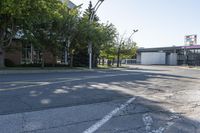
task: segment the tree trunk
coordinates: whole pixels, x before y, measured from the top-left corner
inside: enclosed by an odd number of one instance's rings
[[[98,59],[98,64],[101,65],[101,58]]]
[[[0,68],[6,67],[5,66],[5,53],[3,47],[3,46],[4,42],[3,44],[5,33],[5,29],[7,28],[3,27],[0,27]],[[1,30],[1,28],[2,28],[2,29]]]
[[[70,66],[72,69],[73,65],[73,53],[70,53]]]
[[[56,63],[57,59],[56,61],[56,56],[57,55],[53,54],[53,60],[52,67],[55,67],[57,62]]]
[[[97,67],[97,57],[95,53],[94,52],[92,59],[92,67],[95,68]]]
[[[5,58],[5,53],[4,52],[0,47],[0,68],[4,68],[5,66],[5,60],[4,62]]]
[[[112,62],[112,67],[114,64],[115,59],[113,57]]]
[[[102,63],[103,67],[105,64],[105,60],[103,56]]]
[[[41,68],[44,69],[45,65],[45,61],[44,52],[42,52],[42,57]]]
[[[117,56],[117,67],[119,67],[120,63],[120,50],[121,50],[119,46]]]
[[[3,23],[0,27],[0,68],[6,67],[5,66],[5,48],[2,48],[6,45],[3,45],[6,43],[7,45],[6,46],[10,46],[12,42],[13,38],[13,32],[15,27],[14,23],[13,19],[14,20],[11,16],[7,17],[9,16],[3,15],[1,19],[3,19]],[[11,31],[11,35],[10,34],[6,34],[8,32],[6,32],[8,28],[7,26],[10,24],[11,25],[10,29]],[[10,35],[8,38],[7,37],[6,39],[7,35]]]

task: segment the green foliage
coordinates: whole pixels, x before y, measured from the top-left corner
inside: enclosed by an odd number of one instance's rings
[[[0,5],[1,5],[0,16],[0,43],[0,47],[7,46],[5,45],[10,45],[12,40],[16,35],[19,31],[23,31],[24,34],[29,33],[34,30],[40,25],[48,23],[51,19],[59,15],[57,8],[58,9],[61,7],[62,3],[58,0],[36,0],[32,1],[28,0],[1,0]]]
[[[86,9],[83,15],[83,18],[87,20],[88,22],[89,20],[89,19],[92,13],[93,7],[93,5],[91,1],[90,0],[88,8]],[[95,22],[98,22],[99,21],[99,17],[95,14],[94,19]]]
[[[12,44],[12,40],[18,35],[21,37],[17,38],[23,40],[22,42],[26,42],[31,43],[36,47],[42,52],[49,51],[55,56],[57,55],[59,50],[67,47],[67,49],[71,56],[76,55],[79,53],[87,53],[88,42],[92,42],[93,50],[93,55],[95,58],[100,57],[111,59],[116,58],[117,47],[115,42],[117,30],[116,30],[115,26],[109,23],[103,24],[99,22],[99,17],[95,14],[94,22],[90,23],[89,18],[92,12],[93,6],[91,1],[87,10],[81,15],[78,7],[72,9],[68,8],[68,0],[63,1],[59,0],[0,0],[0,48],[5,48]],[[124,46],[120,49],[122,49],[123,57],[128,57],[134,54],[135,50],[135,47],[130,47]]]
[[[105,45],[104,44],[100,52],[100,58],[105,58],[111,60],[120,58],[118,59],[130,59],[135,58],[136,54],[137,47],[135,42],[131,41],[130,39],[126,39],[122,36],[116,35],[115,33],[115,36],[113,36],[115,41],[111,43],[109,43]]]

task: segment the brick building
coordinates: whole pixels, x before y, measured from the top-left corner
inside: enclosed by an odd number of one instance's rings
[[[0,66],[2,65],[5,60],[5,64],[12,66],[12,65],[29,64],[40,64],[42,59],[42,53],[31,44],[29,43],[23,43],[20,41],[20,37],[16,37],[13,41],[12,46],[5,50],[1,49],[0,50]],[[45,52],[43,56],[45,64],[54,64],[66,62],[67,54],[66,50],[62,50],[59,55],[55,57],[51,52]],[[70,1],[69,0],[68,7],[70,8],[74,8],[76,5]]]

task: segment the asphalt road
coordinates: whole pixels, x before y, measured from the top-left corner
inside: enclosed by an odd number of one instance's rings
[[[124,68],[112,70],[98,70],[90,71],[68,72],[31,73],[15,74],[0,74],[0,133],[200,133],[200,70],[186,69],[178,67],[156,66],[129,66],[128,68]]]

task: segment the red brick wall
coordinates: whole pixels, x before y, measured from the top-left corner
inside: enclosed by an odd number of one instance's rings
[[[44,56],[45,63],[50,64],[56,64],[56,56],[55,58],[51,52],[46,52],[45,51]]]
[[[5,55],[5,59],[9,59],[11,61],[16,65],[20,65],[21,64],[22,54],[22,44],[19,42],[13,42],[12,46],[7,50],[6,49]],[[50,64],[56,64],[56,56],[55,58],[51,52],[45,52],[44,55],[45,63]]]
[[[12,45],[12,47],[5,51],[5,59],[9,59],[11,61],[16,65],[22,64],[21,63],[21,58],[22,54],[21,49],[21,44],[17,43],[14,42]]]

